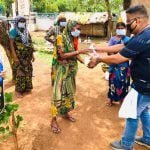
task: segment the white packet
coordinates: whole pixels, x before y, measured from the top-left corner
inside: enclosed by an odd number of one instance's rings
[[[87,67],[89,63],[90,61],[91,56],[90,58],[90,56],[86,56],[84,59],[84,63]]]

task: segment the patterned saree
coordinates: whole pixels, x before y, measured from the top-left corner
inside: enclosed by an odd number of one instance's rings
[[[63,34],[61,34],[56,37],[56,41],[54,50],[53,54],[52,69],[51,75],[52,81],[52,105],[51,107],[52,117],[56,117],[58,115],[65,115],[65,114],[73,109],[74,109],[75,104],[75,100],[74,99],[76,87],[75,78],[77,71],[78,68],[77,61],[76,57],[66,58],[68,59],[62,59],[61,57],[61,53],[67,53],[75,51],[71,37],[70,33],[73,26],[73,22],[69,22],[67,26],[64,30]]]

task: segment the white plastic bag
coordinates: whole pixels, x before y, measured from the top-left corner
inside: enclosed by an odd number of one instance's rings
[[[137,106],[138,92],[136,90],[132,88],[129,92],[125,98],[119,111],[119,117],[122,118],[129,118],[136,119],[137,117]]]

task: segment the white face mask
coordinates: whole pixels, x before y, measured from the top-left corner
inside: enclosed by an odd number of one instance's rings
[[[71,35],[74,37],[78,37],[80,34],[80,30],[79,30],[75,29],[77,30],[71,32]]]
[[[18,25],[19,28],[25,28],[25,23],[19,22]]]
[[[117,29],[116,31],[117,35],[126,35],[126,29]]]
[[[60,26],[65,27],[67,24],[67,22],[60,22]]]

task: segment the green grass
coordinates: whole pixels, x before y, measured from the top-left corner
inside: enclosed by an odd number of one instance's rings
[[[51,67],[52,61],[52,55],[41,51],[37,51],[39,52],[36,52],[36,56],[41,59],[45,62],[49,64]]]
[[[36,51],[41,52],[47,53],[51,54],[53,52],[50,52],[50,49],[49,49],[43,36],[33,36],[32,39],[34,46]]]
[[[35,53],[37,57],[41,59],[45,62],[51,65],[52,61],[52,52],[50,52],[50,50],[48,48],[44,38],[41,34],[40,36],[41,33],[37,34],[33,34],[32,37],[33,44],[36,51],[36,53]]]

